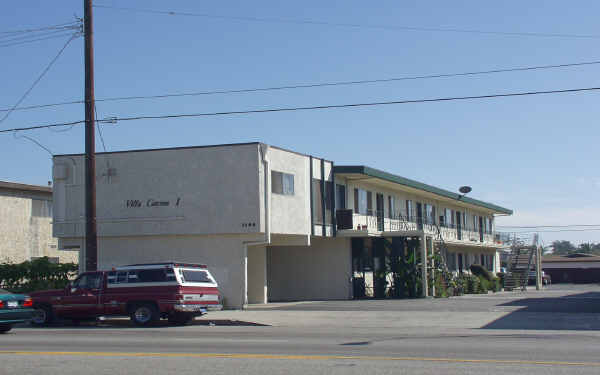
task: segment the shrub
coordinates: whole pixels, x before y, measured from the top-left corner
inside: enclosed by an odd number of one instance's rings
[[[470,270],[472,274],[483,278],[488,281],[492,281],[493,277],[493,276],[486,268],[481,265],[477,264],[473,264],[470,266]]]
[[[19,264],[5,263],[0,264],[0,287],[16,293],[25,293],[37,290],[54,289],[64,288],[71,278],[77,274],[78,268],[77,264],[71,263],[57,264],[51,263],[47,257],[43,257],[35,260],[23,262]]]

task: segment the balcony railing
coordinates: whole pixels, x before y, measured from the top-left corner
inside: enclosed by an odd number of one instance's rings
[[[420,217],[413,215],[404,215],[400,213],[391,217],[384,217],[382,212],[374,210],[368,210],[366,214],[356,213],[351,210],[337,210],[336,214],[337,226],[337,230],[357,230],[371,232],[422,231],[428,234],[437,235],[438,227],[443,239],[450,242],[457,241],[473,243],[500,243],[497,235],[492,232],[481,232],[477,229],[467,228],[453,224],[443,224],[438,226],[434,221],[434,219],[429,217]]]

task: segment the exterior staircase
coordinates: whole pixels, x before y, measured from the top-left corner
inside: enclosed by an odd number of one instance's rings
[[[535,246],[518,246],[513,248],[508,269],[504,279],[504,289],[509,290],[520,289],[524,291],[528,283],[529,273],[533,264],[533,261],[536,250]]]
[[[433,281],[435,282],[436,271],[441,269],[441,286],[446,292],[448,289],[448,284],[450,280],[451,276],[447,266],[445,255],[448,254],[448,249],[443,237],[440,227],[435,223],[437,234],[434,240],[434,254],[440,255],[437,258],[437,263],[434,268],[430,266],[432,265],[428,265],[428,274],[433,274],[434,276]],[[435,290],[435,296],[441,296],[441,291]],[[431,289],[431,283],[430,286]]]

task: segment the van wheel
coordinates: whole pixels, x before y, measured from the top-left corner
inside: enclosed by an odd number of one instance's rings
[[[54,320],[54,314],[51,306],[43,305],[41,306],[36,306],[35,310],[32,316],[31,323],[32,325],[41,326],[51,324]]]
[[[131,312],[130,317],[135,324],[139,326],[148,326],[153,324],[157,322],[160,317],[157,309],[154,305],[150,304],[143,304],[134,306]]]
[[[194,318],[195,316],[191,314],[181,313],[173,313],[168,316],[168,321],[173,324],[180,325],[186,325],[190,323]]]
[[[12,329],[12,325],[8,324],[2,324],[4,325],[0,325],[0,334],[6,333]]]

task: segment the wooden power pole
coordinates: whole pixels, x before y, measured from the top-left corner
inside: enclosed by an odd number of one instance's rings
[[[86,216],[85,235],[85,271],[92,271],[97,270],[97,261],[98,257],[97,244],[96,209],[95,150],[95,109],[94,86],[94,76],[93,33],[92,0],[84,0],[84,41],[85,69],[85,212]]]

